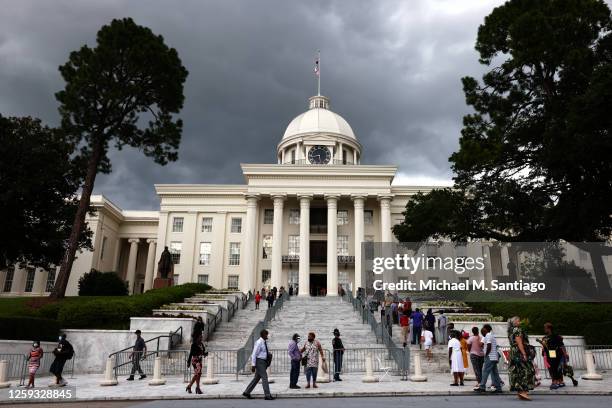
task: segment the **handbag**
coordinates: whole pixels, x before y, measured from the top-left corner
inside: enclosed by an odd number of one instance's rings
[[[301,359],[301,365],[305,367],[307,366],[308,362],[308,356],[310,352],[310,348],[307,353]]]

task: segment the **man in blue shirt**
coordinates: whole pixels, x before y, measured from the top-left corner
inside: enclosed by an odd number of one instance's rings
[[[300,369],[300,363],[302,358],[302,354],[299,349],[298,343],[300,339],[299,334],[295,333],[292,338],[289,344],[288,349],[288,354],[290,358],[291,362],[290,381],[289,389],[297,389],[302,388],[297,385]]]
[[[271,355],[268,350],[267,341],[268,335],[268,331],[264,329],[260,333],[260,338],[255,343],[251,358],[252,368],[251,366],[251,371],[255,373],[254,377],[243,393],[243,396],[248,399],[252,398],[251,393],[260,380],[261,379],[265,396],[265,400],[274,400],[275,398],[271,395],[266,371],[271,361]]]
[[[425,317],[418,307],[411,315],[413,325],[412,332],[412,340],[411,344],[419,344],[419,347],[421,347],[420,339],[423,319]]]

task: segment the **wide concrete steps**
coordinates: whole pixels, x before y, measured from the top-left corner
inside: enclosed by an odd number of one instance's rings
[[[332,349],[333,330],[337,328],[340,332],[343,343],[346,348],[379,348],[384,346],[376,343],[376,337],[371,331],[369,325],[362,324],[360,318],[353,310],[351,305],[337,297],[292,297],[278,316],[268,327],[271,334],[269,343],[271,348],[280,349],[286,348],[294,333],[298,333],[302,337],[302,342],[306,340],[309,331],[314,332],[324,348]]]
[[[251,300],[244,309],[238,309],[232,319],[219,325],[207,343],[210,350],[235,350],[243,347],[248,337],[259,320],[263,320],[266,312],[266,306],[260,304],[260,309],[255,310],[255,303]]]

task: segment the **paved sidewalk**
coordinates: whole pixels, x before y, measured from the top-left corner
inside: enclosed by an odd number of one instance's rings
[[[242,375],[237,382],[234,376],[219,376],[219,385],[202,385],[203,395],[186,394],[186,385],[180,377],[168,377],[165,385],[157,386],[149,386],[147,380],[128,382],[121,378],[117,386],[103,387],[99,385],[103,375],[79,375],[69,381],[69,385],[76,387],[77,400],[84,401],[133,400],[143,400],[197,398],[211,399],[228,398],[242,398],[241,394],[252,377]],[[469,395],[473,393],[474,381],[467,381],[465,387],[450,387],[451,375],[439,374],[428,375],[428,382],[399,381],[399,377],[391,377],[391,381],[375,383],[365,383],[361,381],[362,375],[343,375],[343,382],[321,383],[318,389],[308,389],[292,390],[288,388],[288,376],[273,376],[276,382],[270,385],[273,395],[283,398],[373,396]],[[603,381],[591,381],[581,380],[578,387],[569,386],[553,391],[548,389],[549,382],[545,380],[543,385],[534,390],[533,394],[584,395],[612,395],[612,376],[604,375]],[[6,390],[0,393],[0,404],[14,404],[15,400],[9,401]],[[261,385],[253,393],[254,398],[263,397]],[[48,384],[50,378],[40,378],[38,384]],[[303,373],[300,378],[300,386],[306,382]],[[501,378],[507,381],[506,375]]]

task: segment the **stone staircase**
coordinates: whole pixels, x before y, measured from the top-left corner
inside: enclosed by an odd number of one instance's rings
[[[247,303],[246,308],[237,310],[231,321],[225,321],[220,324],[207,342],[209,350],[236,350],[243,347],[256,324],[261,320],[263,320],[266,313],[267,305],[265,302],[261,302],[259,309],[255,310],[255,302],[252,300]]]
[[[301,337],[301,342],[306,341],[308,332],[313,331],[324,348],[332,350],[333,329],[337,328],[341,333],[342,342],[346,348],[380,348],[385,346],[376,343],[376,338],[367,324],[362,324],[361,320],[350,304],[337,297],[312,297],[299,296],[290,298],[275,320],[268,325],[270,336],[269,344],[272,349],[286,349],[294,333],[298,333]]]

